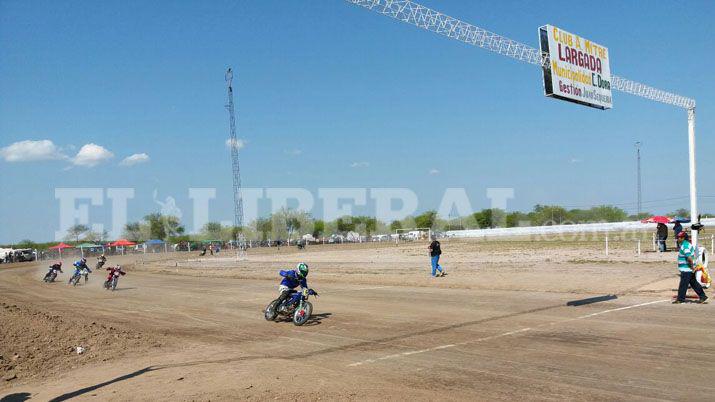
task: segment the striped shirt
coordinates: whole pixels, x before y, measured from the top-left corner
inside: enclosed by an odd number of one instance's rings
[[[692,271],[688,263],[687,259],[689,256],[694,262],[695,258],[695,250],[691,243],[687,240],[683,240],[683,242],[681,243],[678,255],[678,267],[679,271],[684,272],[690,272]]]

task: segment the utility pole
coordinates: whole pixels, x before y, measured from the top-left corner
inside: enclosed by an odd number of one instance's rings
[[[637,213],[638,219],[640,219],[639,215],[641,214],[642,210],[642,199],[641,176],[641,157],[640,153],[641,141],[635,142],[637,158]]]
[[[241,193],[241,185],[239,155],[239,145],[236,133],[236,123],[234,105],[232,84],[233,74],[232,69],[228,68],[225,75],[225,80],[227,84],[228,100],[226,107],[229,112],[230,122],[230,147],[232,162],[233,184],[234,212],[234,230],[237,231],[235,240],[237,241],[238,250],[237,257],[245,257],[245,239],[242,232],[243,224],[243,205]]]

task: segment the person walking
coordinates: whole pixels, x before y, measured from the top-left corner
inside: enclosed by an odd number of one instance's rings
[[[658,223],[657,226],[657,235],[659,251],[663,252],[667,251],[667,247],[666,242],[668,235],[668,230],[667,226],[663,223]]]
[[[691,243],[688,235],[685,231],[681,231],[676,238],[680,242],[678,256],[678,269],[680,272],[680,279],[677,298],[672,304],[679,304],[685,302],[686,294],[689,285],[695,291],[699,298],[698,303],[706,303],[708,298],[699,282],[697,281],[694,270],[696,254],[695,249]]]
[[[432,236],[432,241],[429,246],[430,258],[431,258],[432,276],[435,277],[444,276],[445,274],[443,268],[439,265],[439,261],[441,253],[441,246],[439,241],[437,241],[435,236]],[[439,274],[436,273],[439,271]]]

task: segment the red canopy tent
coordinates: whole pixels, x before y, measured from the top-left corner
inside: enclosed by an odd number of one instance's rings
[[[126,239],[120,239],[110,244],[107,246],[114,247],[122,247],[122,254],[124,254],[124,247],[127,246],[132,246],[137,244]]]
[[[665,216],[653,216],[648,218],[641,220],[642,223],[661,223],[665,224],[673,222],[672,218]]]
[[[66,248],[74,248],[74,246],[62,242],[58,244],[48,248],[51,249],[55,249],[59,251],[59,255],[61,259],[62,257],[62,250]]]
[[[131,246],[136,245],[136,243],[129,241],[125,239],[120,239],[108,245],[111,246]]]

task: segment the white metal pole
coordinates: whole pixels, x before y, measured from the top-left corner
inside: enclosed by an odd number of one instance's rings
[[[697,198],[696,175],[696,159],[695,154],[696,150],[695,139],[695,107],[688,108],[688,133],[689,155],[689,168],[690,190],[690,194],[691,224],[697,222],[698,217]],[[692,243],[696,250],[698,245],[698,231],[691,231]]]
[[[660,252],[660,249],[659,244],[656,243],[656,236],[654,232],[652,235],[652,236],[653,251],[655,252],[657,246],[657,251]]]
[[[639,257],[641,254],[641,241],[639,238],[637,241],[637,253]]]
[[[608,235],[606,232],[605,239],[605,253],[607,257],[609,253]]]

